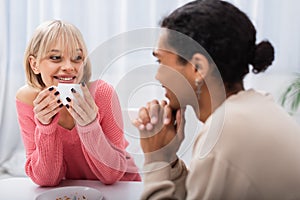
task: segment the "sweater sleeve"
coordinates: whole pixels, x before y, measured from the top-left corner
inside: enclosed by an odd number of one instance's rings
[[[63,146],[58,134],[56,134],[57,126],[59,117],[60,116],[56,115],[50,124],[45,126],[46,125],[41,124],[38,120],[34,118],[33,107],[29,105],[25,104],[18,100],[16,100],[16,105],[19,123],[22,137],[26,152],[26,159],[25,170],[27,175],[37,184],[43,186],[53,186],[58,184],[62,180],[64,176],[63,155]]]
[[[125,140],[123,132],[123,126],[122,115],[118,98],[112,87],[107,84],[102,84],[98,82],[95,94],[95,101],[99,110],[97,118],[94,122],[84,127],[77,125],[77,128],[82,144],[84,155],[91,169],[101,182],[105,184],[112,184],[122,178],[127,170],[127,164],[125,148]]]
[[[144,176],[144,190],[141,199],[149,200],[154,199],[152,200],[167,199],[185,199],[186,195],[186,190],[185,185],[186,179],[188,172],[186,167],[183,161],[179,160],[176,165],[172,169],[169,163],[165,162],[156,162],[150,163],[144,166],[145,175]]]

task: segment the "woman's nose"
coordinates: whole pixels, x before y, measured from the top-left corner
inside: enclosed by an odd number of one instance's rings
[[[64,61],[62,64],[62,68],[61,66],[62,70],[67,71],[73,71],[74,69],[73,63],[69,60]]]

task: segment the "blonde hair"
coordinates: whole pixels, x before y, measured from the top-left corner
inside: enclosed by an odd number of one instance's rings
[[[29,56],[34,56],[39,64],[40,60],[46,56],[50,49],[55,43],[59,43],[63,47],[67,48],[67,51],[71,53],[72,55],[76,53],[76,49],[81,49],[82,51],[84,62],[84,73],[81,82],[89,82],[91,75],[91,65],[88,55],[87,49],[81,33],[78,28],[73,25],[69,23],[64,22],[60,20],[53,20],[51,21],[47,21],[38,26],[35,31],[25,51],[24,62],[26,77],[27,84],[33,87],[38,88],[44,88],[45,86],[40,74],[35,74],[32,69],[29,60]]]

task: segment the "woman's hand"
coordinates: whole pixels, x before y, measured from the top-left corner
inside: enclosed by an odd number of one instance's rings
[[[185,109],[178,110],[174,112],[164,100],[160,103],[156,100],[153,101],[148,103],[146,107],[141,108],[139,111],[138,119],[134,120],[133,123],[139,130],[140,134],[140,143],[144,153],[145,153],[145,163],[149,163],[155,161],[161,161],[172,162],[177,159],[176,153],[178,150],[184,138],[184,128],[185,124],[184,113]]]
[[[53,88],[55,87],[51,87],[46,89],[45,89],[39,93],[33,102],[34,109],[33,110],[36,118],[38,119],[40,123],[46,125],[50,124],[54,116],[62,109],[63,105],[57,97],[60,93]]]
[[[73,95],[76,100],[77,101],[72,100],[69,98],[67,99],[69,103],[66,106],[69,112],[75,120],[77,124],[81,126],[85,126],[89,124],[95,120],[98,112],[98,108],[94,101],[94,100],[88,89],[88,88],[84,83],[80,85],[82,86],[81,87],[83,95],[82,97],[74,88],[72,89]]]

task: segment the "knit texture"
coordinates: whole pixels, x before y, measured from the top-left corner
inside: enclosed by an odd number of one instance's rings
[[[102,80],[99,80],[91,83],[89,89],[98,107],[98,112],[97,119],[90,124],[84,127],[76,125],[70,130],[64,128],[57,123],[61,114],[57,114],[49,125],[43,125],[34,117],[33,106],[24,103],[17,99],[16,104],[20,128],[26,152],[26,159],[25,170],[27,175],[36,183],[43,186],[53,186],[59,184],[62,179],[82,179],[99,180],[105,184],[112,184],[119,180],[130,181],[140,181],[141,179],[139,175],[133,159],[125,150],[128,144],[124,137],[122,115],[118,98],[113,88]]]

